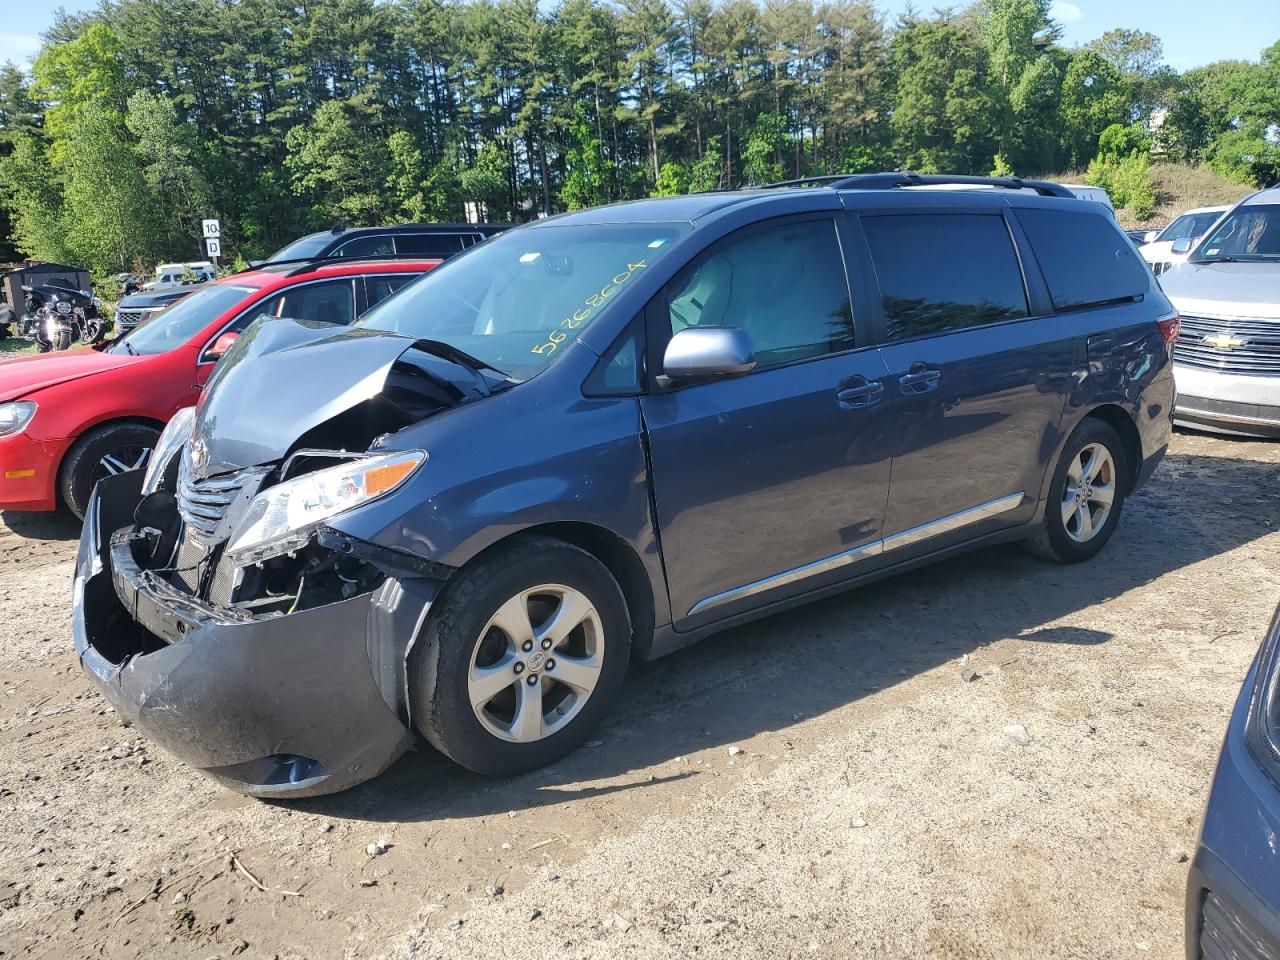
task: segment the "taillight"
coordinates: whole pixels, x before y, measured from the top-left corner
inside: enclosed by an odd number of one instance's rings
[[[1165,343],[1172,343],[1179,337],[1181,326],[1181,319],[1178,315],[1167,318],[1157,321],[1162,338]]]

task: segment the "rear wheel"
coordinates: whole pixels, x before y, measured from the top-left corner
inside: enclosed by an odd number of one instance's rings
[[[609,709],[624,678],[629,658],[631,634],[630,620],[621,590],[607,568],[585,551],[558,540],[530,537],[517,540],[455,576],[431,613],[409,661],[411,706],[416,726],[432,745],[464,767],[483,774],[503,776],[527,771],[557,761],[578,746]]]
[[[1119,436],[1111,426],[1095,418],[1086,418],[1067,440],[1052,480],[1044,519],[1041,526],[1026,543],[1027,548],[1038,556],[1060,563],[1074,563],[1089,559],[1098,553],[1111,537],[1118,522],[1127,492],[1128,471],[1124,448]]]
[[[92,489],[100,479],[128,471],[145,468],[160,432],[143,424],[119,423],[105,425],[90,431],[78,439],[66,456],[60,473],[60,488],[63,502],[78,518],[83,518]]]

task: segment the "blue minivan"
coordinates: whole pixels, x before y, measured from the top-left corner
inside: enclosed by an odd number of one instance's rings
[[[1045,182],[883,173],[627,203],[558,216],[509,231],[470,248],[342,330],[276,317],[249,328],[217,366],[199,405],[171,421],[145,472],[100,483],[85,524],[76,576],[74,624],[79,661],[123,716],[179,757],[248,795],[299,796],[338,791],[379,773],[419,735],[467,769],[500,776],[549,764],[579,745],[616,699],[631,657],[657,658],[713,632],[980,545],[1023,540],[1032,553],[1061,563],[1090,559],[1115,532],[1126,497],[1152,473],[1168,445],[1174,396],[1170,356],[1179,320],[1132,246],[1104,209]],[[987,189],[913,190],[938,183]]]

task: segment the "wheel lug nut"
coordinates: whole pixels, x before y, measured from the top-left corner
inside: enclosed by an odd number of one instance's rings
[[[517,675],[525,671],[525,664],[517,662],[514,666],[514,671]]]
[[[551,648],[553,642],[549,639],[544,639],[541,643],[542,649],[546,650]]]
[[[545,669],[548,671],[553,670],[555,666],[555,662],[554,659],[548,659],[545,664]]]
[[[526,640],[522,645],[522,649],[524,652],[528,652],[532,650],[533,644],[531,640]]]
[[[529,686],[537,685],[538,680],[537,674],[532,674],[527,678],[527,682]]]

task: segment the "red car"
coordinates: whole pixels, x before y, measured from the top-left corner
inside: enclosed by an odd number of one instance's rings
[[[0,510],[51,510],[64,505],[81,518],[95,482],[104,476],[144,467],[163,426],[177,410],[195,403],[216,362],[243,329],[258,317],[289,317],[344,325],[409,281],[440,264],[439,259],[270,265],[209,284],[102,349],[87,348],[54,354],[26,356],[0,362]]]

